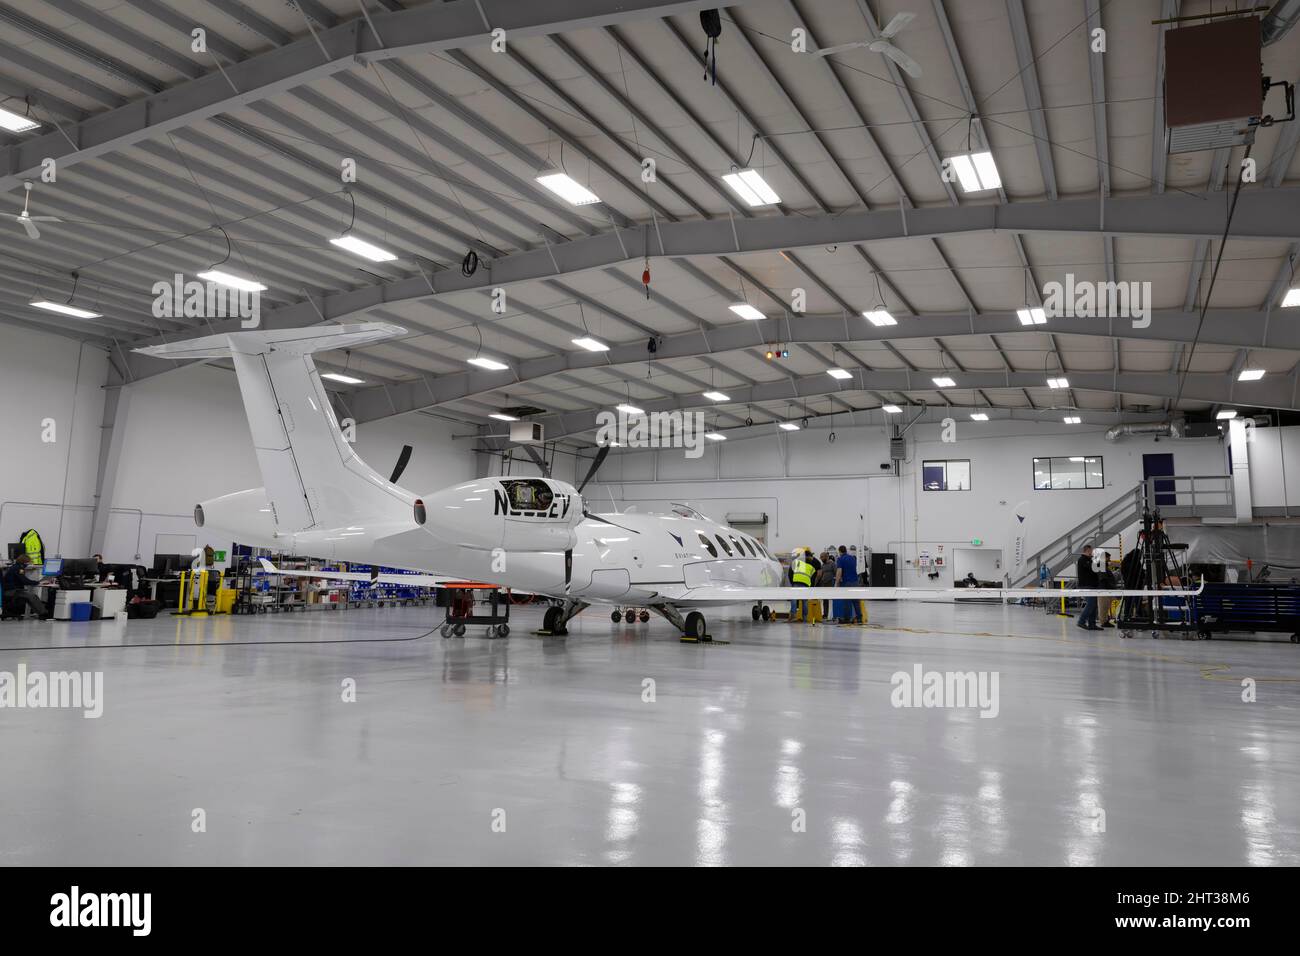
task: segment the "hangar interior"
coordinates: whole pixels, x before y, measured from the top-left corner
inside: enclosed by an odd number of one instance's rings
[[[667,0],[293,0],[0,0],[0,536],[14,562],[38,532],[50,616],[0,624],[0,670],[103,672],[102,717],[5,705],[2,858],[14,864],[494,864],[1295,865],[1300,862],[1297,708],[1300,550],[1300,124],[1294,117],[1300,2],[1232,12],[1200,0],[744,0],[722,8]],[[384,322],[384,336],[311,354],[333,428],[372,469],[422,497],[484,479],[541,477],[578,488],[583,509],[612,523],[691,509],[730,529],[793,577],[792,553],[846,548],[865,584],[946,592],[930,600],[866,600],[866,625],[836,624],[841,611],[758,597],[707,610],[708,642],[636,599],[599,601],[555,627],[547,609],[568,598],[510,586],[510,636],[442,635],[447,589],[388,581],[296,579],[262,569],[348,570],[351,527],[313,550],[259,544],[196,518],[195,504],[270,484],[239,357],[165,357],[194,337],[315,333]],[[1243,622],[1154,599],[1108,630],[1080,630],[1079,548],[1091,543],[1114,576],[1156,512],[1177,564],[1143,580],[1246,588],[1262,609]],[[898,686],[932,673],[979,676],[982,706],[932,704]],[[95,556],[131,586],[88,590],[60,575]],[[953,597],[969,581],[988,589],[1039,589],[1041,597]],[[391,563],[392,568],[479,580],[469,567]],[[634,426],[656,415],[678,439],[658,445]],[[630,579],[651,564],[632,543]]]

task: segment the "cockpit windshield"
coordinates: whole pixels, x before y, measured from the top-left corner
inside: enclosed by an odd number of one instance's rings
[[[700,512],[686,504],[673,502],[671,505],[672,512],[680,517],[696,519],[701,521],[708,520]]]

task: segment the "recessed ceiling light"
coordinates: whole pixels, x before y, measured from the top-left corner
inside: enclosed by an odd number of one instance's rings
[[[839,380],[850,379],[853,374],[849,371],[838,367],[836,368],[827,369],[829,375],[834,378]]]
[[[10,132],[25,132],[41,127],[40,123],[28,117],[0,108],[0,128]]]
[[[397,259],[397,255],[351,234],[329,239],[330,243],[369,260],[377,262],[393,261]]]
[[[228,286],[242,291],[257,292],[267,291],[268,287],[258,281],[245,278],[216,269],[211,269],[197,273],[197,277],[222,285]]]
[[[1056,389],[1064,389],[1069,387],[1068,379],[1061,377],[1063,378],[1051,378],[1047,379],[1047,384],[1049,388]]]
[[[535,177],[537,182],[571,204],[578,205],[585,205],[600,202],[599,197],[563,172],[552,172]]]
[[[888,414],[899,414],[902,410],[899,406],[891,404],[887,404],[882,406],[883,411]]]
[[[703,397],[716,402],[725,402],[730,401],[729,396],[718,391],[710,391],[703,393]]]
[[[1077,424],[1081,423],[1081,418],[1074,416],[1066,416],[1063,420],[1065,424]]]
[[[328,379],[342,383],[352,385],[364,384],[364,380],[343,374],[332,372],[322,372],[319,377]]]
[[[949,377],[935,377],[932,380],[935,385],[940,388],[947,388],[955,386],[955,381]]]
[[[704,434],[706,438],[713,441],[721,441],[726,440],[726,436],[720,433],[714,432]]]
[[[609,346],[592,337],[580,337],[572,340],[573,344],[577,345],[587,350],[595,352],[605,351],[609,351]]]
[[[496,371],[505,370],[510,367],[506,364],[496,360],[480,356],[468,359],[469,364],[475,365],[484,369]]]
[[[497,420],[509,422],[514,422],[519,420],[517,417],[502,413],[490,413],[489,417]]]
[[[798,424],[791,422],[782,422],[778,424],[782,430],[791,431],[801,430]]]
[[[1300,306],[1300,287],[1296,287],[1288,290],[1281,303],[1281,307],[1295,307]]]
[[[1256,381],[1263,378],[1265,374],[1265,370],[1261,369],[1243,369],[1238,376],[1238,381]]]
[[[62,303],[42,299],[32,301],[28,304],[34,307],[78,318],[88,319],[102,317],[103,314]]]
[[[862,312],[863,316],[869,320],[874,326],[892,326],[897,325],[897,322],[887,310],[881,309]]]
[[[749,168],[737,170],[723,176],[723,180],[751,207],[773,205],[780,202],[780,198],[756,169]]]
[[[970,418],[976,421],[989,421],[989,416],[984,413],[971,413]]]
[[[1220,410],[1216,416],[1216,420],[1229,420],[1235,418],[1238,414],[1236,410]]]
[[[1001,179],[991,153],[987,152],[960,155],[949,157],[948,163],[957,175],[959,184],[964,192],[980,192],[998,188],[1001,184]]]
[[[760,320],[766,317],[761,311],[747,303],[740,302],[733,304],[729,307],[731,311],[740,317],[747,320]]]
[[[644,410],[638,407],[627,404],[619,404],[615,408],[626,415],[641,415],[645,414]]]
[[[1021,324],[1027,326],[1038,324],[1046,324],[1046,316],[1043,308],[1036,307],[1028,308],[1018,309],[1016,314]]]

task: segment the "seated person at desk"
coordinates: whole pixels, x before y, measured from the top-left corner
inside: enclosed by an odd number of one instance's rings
[[[27,607],[36,612],[41,620],[49,620],[51,616],[39,592],[25,574],[32,561],[27,554],[23,553],[5,570],[0,587],[3,593],[3,601],[7,608],[12,601],[16,604],[20,602],[25,603]],[[19,611],[17,617],[23,617],[23,612]]]

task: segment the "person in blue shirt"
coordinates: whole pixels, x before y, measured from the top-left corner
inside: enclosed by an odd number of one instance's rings
[[[846,546],[842,545],[838,548],[839,554],[836,561],[835,583],[837,587],[850,587],[857,586],[858,582],[857,560],[855,555],[849,554]],[[836,617],[840,624],[862,623],[860,602],[854,600],[836,601]]]

